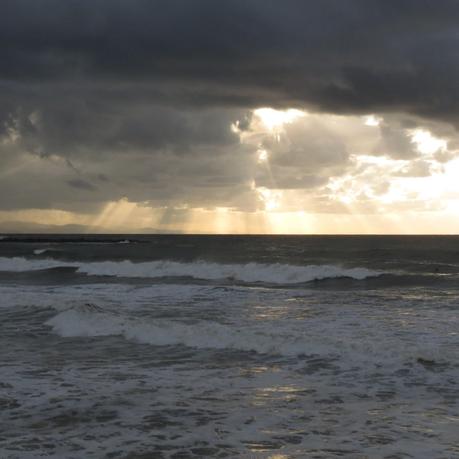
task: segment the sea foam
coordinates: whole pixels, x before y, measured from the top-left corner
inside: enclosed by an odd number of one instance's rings
[[[342,363],[350,368],[356,365],[389,365],[398,368],[406,362],[411,362],[419,365],[433,366],[437,363],[443,364],[456,361],[458,357],[457,352],[449,351],[447,360],[441,345],[434,341],[406,345],[403,349],[399,340],[392,336],[374,329],[370,335],[361,334],[358,329],[339,334],[335,334],[335,325],[330,324],[330,320],[310,319],[302,323],[288,322],[272,324],[265,322],[258,324],[223,324],[209,320],[200,320],[187,323],[161,318],[144,317],[136,318],[91,304],[84,304],[72,307],[59,313],[45,323],[57,334],[62,337],[91,337],[120,336],[129,341],[157,346],[183,346],[199,349],[232,350],[289,357],[304,356],[317,356],[343,359]],[[364,324],[370,329],[375,326],[371,320]],[[337,319],[342,330],[346,321]],[[380,345],[381,340],[385,342],[384,346]]]
[[[76,266],[77,268],[78,264],[70,262],[65,262],[57,260],[51,259],[28,259],[20,257],[14,257],[10,258],[4,257],[0,257],[0,271],[8,272],[21,272],[39,270],[50,269],[58,267],[71,266]]]
[[[379,275],[380,273],[363,268],[345,268],[329,265],[315,265],[299,266],[284,264],[261,264],[257,263],[237,264],[224,264],[204,262],[183,263],[171,261],[158,261],[139,263],[133,263],[129,261],[115,262],[105,262],[82,264],[77,271],[90,275],[101,275],[121,277],[145,277],[149,278],[168,277],[187,277],[212,280],[227,279],[251,283],[255,282],[285,284],[303,283],[328,278],[348,277],[360,280],[370,277]]]
[[[52,328],[54,332],[63,337],[92,337],[116,335],[121,336],[128,340],[146,344],[161,346],[172,345],[182,345],[193,348],[210,349],[230,349],[244,351],[254,351],[258,353],[292,356],[307,353],[308,349],[303,348],[296,338],[287,333],[283,333],[278,330],[245,328],[225,325],[210,321],[204,320],[191,324],[162,319],[137,320],[106,311],[97,306],[87,304],[71,308],[58,314],[45,323]]]
[[[349,278],[361,280],[371,277],[378,276],[382,273],[364,268],[347,268],[330,265],[310,265],[302,266],[283,264],[262,264],[258,263],[236,264],[223,264],[200,261],[188,263],[184,263],[173,261],[156,261],[135,263],[126,260],[118,262],[110,261],[85,263],[81,262],[68,262],[51,259],[33,260],[17,257],[15,258],[0,258],[0,271],[23,271],[40,270],[61,267],[75,267],[79,273],[94,276],[106,276],[136,278],[186,277],[204,280],[220,280],[227,279],[241,282],[252,283],[281,284],[297,284],[331,278]]]

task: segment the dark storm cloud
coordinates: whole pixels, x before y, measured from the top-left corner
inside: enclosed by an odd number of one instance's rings
[[[241,131],[250,128],[250,110],[260,106],[309,108],[335,113],[390,113],[427,118],[432,123],[446,121],[457,126],[459,111],[459,73],[458,44],[459,1],[445,0],[228,0],[0,0],[0,208],[55,208],[88,209],[125,196],[134,201],[148,201],[160,205],[232,206],[244,209],[257,208],[252,183],[273,188],[308,189],[323,185],[332,174],[348,167],[349,151],[326,131],[287,128],[290,145],[267,144],[273,166],[269,174],[257,165],[254,149],[242,144],[232,126],[235,122]],[[417,155],[402,130],[381,125],[381,147],[369,153],[411,159]]]
[[[459,20],[459,2],[451,0],[330,0],[313,1],[297,0],[235,0],[224,2],[209,0],[66,0],[4,0],[1,5],[0,34],[0,77],[5,81],[21,81],[29,85],[47,82],[66,82],[65,93],[76,91],[78,85],[104,85],[100,92],[124,92],[127,97],[149,97],[176,103],[200,104],[273,105],[312,105],[321,109],[340,112],[397,110],[454,120],[458,114],[459,89],[456,83],[459,72],[457,24]]]
[[[3,130],[10,128],[17,129],[28,149],[40,154],[92,154],[96,148],[99,155],[108,150],[112,151],[136,148],[153,150],[173,146],[177,151],[186,152],[189,145],[228,145],[238,141],[238,137],[231,129],[231,124],[244,115],[242,110],[228,110],[202,109],[197,112],[188,110],[184,111],[171,107],[128,98],[119,100],[115,95],[111,98],[90,93],[75,88],[71,93],[64,89],[43,87],[35,93],[28,94],[23,98],[17,95],[6,94],[2,97],[9,102],[0,111]],[[17,106],[12,102],[15,97],[17,101]]]

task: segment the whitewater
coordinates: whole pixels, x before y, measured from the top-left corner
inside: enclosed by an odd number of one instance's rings
[[[260,264],[256,263],[238,264],[222,264],[199,261],[192,263],[181,263],[167,260],[163,261],[144,262],[134,263],[128,260],[117,262],[110,261],[89,263],[67,262],[51,259],[28,259],[15,257],[13,258],[0,258],[0,271],[11,271],[22,272],[55,268],[75,267],[77,272],[94,276],[104,276],[150,278],[173,277],[188,277],[207,280],[230,279],[252,283],[261,282],[277,284],[302,283],[329,278],[344,278],[363,279],[374,276],[378,276],[380,273],[363,268],[355,268],[347,269],[336,266],[323,265],[319,266],[297,266],[277,264]],[[47,251],[43,250],[34,250],[34,254],[41,255]]]
[[[298,458],[406,458],[435,459],[459,457],[458,431],[459,421],[459,258],[459,238],[297,237],[122,236],[14,236],[0,239],[0,458],[198,458],[209,457],[285,459]]]

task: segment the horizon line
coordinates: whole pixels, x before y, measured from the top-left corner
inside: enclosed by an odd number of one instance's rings
[[[182,233],[178,232],[150,233],[70,233],[40,232],[36,233],[32,232],[0,232],[0,237],[21,236],[114,236],[179,236],[211,236],[258,237],[266,237],[279,236],[284,237],[288,236],[299,237],[320,237],[327,236],[325,237],[349,236],[353,237],[357,236],[362,237],[368,236],[373,237],[378,237],[395,236],[399,237],[430,236],[450,236],[454,237],[459,236],[459,233]]]

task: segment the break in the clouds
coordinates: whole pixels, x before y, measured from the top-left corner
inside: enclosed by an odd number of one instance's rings
[[[459,62],[457,58],[459,3],[452,0],[321,0],[235,0],[229,1],[199,0],[3,0],[0,9],[0,219],[63,224],[76,223],[134,230],[153,228],[182,230],[186,220],[195,222],[187,229],[198,231],[263,231],[270,212],[291,222],[293,230],[331,231],[324,226],[301,227],[304,215],[379,215],[400,215],[407,212],[454,212],[457,195],[454,178],[459,144]],[[224,210],[227,220],[244,220],[244,225],[201,226],[195,221],[213,218]],[[289,231],[287,226],[270,226],[268,230]],[[123,216],[107,218],[108,209]],[[129,228],[124,220],[136,222]]]

